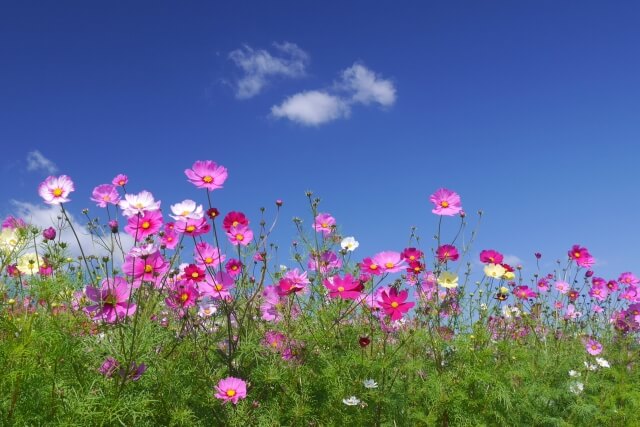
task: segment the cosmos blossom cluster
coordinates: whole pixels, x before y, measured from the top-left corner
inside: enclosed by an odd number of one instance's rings
[[[429,251],[416,245],[366,254],[351,262],[352,253],[361,246],[354,236],[342,236],[338,221],[330,213],[314,210],[312,224],[302,231],[301,240],[308,243],[304,250],[294,243],[296,268],[282,266],[276,271],[269,271],[268,231],[261,222],[257,229],[246,213],[230,210],[224,214],[211,203],[211,193],[222,189],[228,177],[227,169],[212,160],[197,161],[184,172],[189,183],[206,193],[207,206],[188,198],[170,205],[168,209],[149,191],[130,192],[128,176],[121,174],[94,188],[89,199],[108,216],[107,233],[112,237],[125,233],[135,242],[131,248],[123,248],[123,261],[104,279],[95,271],[85,271],[86,286],[77,292],[69,309],[81,313],[103,330],[134,322],[144,298],[155,295],[160,302],[154,316],[165,328],[195,318],[203,331],[222,331],[226,341],[220,343],[221,352],[227,355],[229,376],[212,386],[215,399],[236,405],[250,393],[246,379],[238,378],[231,362],[234,351],[242,344],[237,335],[240,322],[255,318],[264,332],[263,349],[290,363],[304,363],[305,343],[293,336],[287,326],[301,317],[309,316],[308,310],[334,310],[336,324],[363,324],[358,344],[365,349],[371,343],[375,331],[391,336],[411,328],[420,328],[437,321],[437,332],[446,339],[460,332],[459,319],[472,323],[484,321],[493,339],[520,339],[534,332],[538,337],[556,333],[559,319],[565,324],[578,325],[583,320],[599,317],[608,328],[622,335],[640,332],[640,279],[629,271],[614,279],[604,279],[594,274],[595,259],[586,248],[576,244],[568,250],[565,269],[538,275],[528,281],[521,276],[522,266],[508,264],[502,252],[486,248],[476,255],[483,267],[481,279],[470,283],[470,275],[461,273],[471,249],[454,238],[450,241],[441,240]],[[30,276],[64,274],[63,266],[37,252],[27,252],[6,268],[6,274],[19,280]],[[429,196],[434,216],[459,221],[461,231],[466,225],[466,217],[459,194],[442,187]],[[65,206],[76,187],[69,176],[49,176],[37,189],[46,204]],[[118,361],[110,355],[97,371],[106,377],[139,380],[148,367],[133,360]],[[6,254],[20,245],[19,230],[27,224],[11,217],[2,224],[0,248]],[[596,357],[606,352],[599,340],[600,329],[582,329],[586,355]],[[56,229],[42,231],[46,243],[55,240]],[[353,395],[343,401],[346,406],[357,406],[362,402]],[[365,381],[365,388],[376,388],[378,383],[371,379]],[[542,308],[548,308],[552,316],[541,317]],[[472,306],[468,316],[463,310],[464,304]],[[314,233],[314,239],[304,237],[305,233]],[[276,203],[278,211],[283,204],[279,199]],[[536,262],[543,255],[535,253]],[[254,311],[256,316],[242,315]]]

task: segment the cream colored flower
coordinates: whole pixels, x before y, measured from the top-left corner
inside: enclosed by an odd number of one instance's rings
[[[359,242],[355,240],[355,238],[351,236],[349,237],[345,237],[341,242],[341,249],[349,251],[353,251],[359,246]]]
[[[513,280],[515,278],[515,274],[514,272],[506,271],[502,277],[506,280]]]
[[[498,264],[487,264],[484,268],[484,272],[488,277],[497,278],[501,278],[506,272],[506,270],[502,265]]]
[[[39,272],[39,267],[43,265],[43,260],[35,253],[27,253],[18,258],[17,267],[21,274],[26,275],[31,275]]]
[[[9,253],[15,250],[19,243],[20,237],[17,229],[5,228],[0,232],[0,249],[4,252]]]
[[[450,272],[444,271],[445,272],[441,272],[437,280],[437,283],[442,286],[449,289],[458,287],[458,276],[455,274]]]

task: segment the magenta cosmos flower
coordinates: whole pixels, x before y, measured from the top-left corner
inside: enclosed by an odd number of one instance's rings
[[[127,281],[121,277],[113,277],[102,280],[100,289],[90,286],[86,287],[85,292],[88,299],[97,303],[83,309],[95,320],[103,320],[108,323],[114,323],[118,320],[136,313],[136,304],[129,303],[129,297],[131,292],[131,288]]]
[[[139,241],[144,239],[149,236],[158,232],[163,227],[163,218],[161,212],[156,210],[157,211],[146,211],[140,216],[133,216],[129,218],[125,230],[126,232]]]
[[[592,339],[589,339],[585,345],[586,349],[587,352],[592,355],[598,355],[602,352],[603,348],[603,346],[597,341],[591,338]]]
[[[337,275],[324,280],[323,282],[329,291],[329,295],[332,299],[337,297],[344,299],[352,300],[358,298],[363,290],[363,286],[359,281],[347,273],[343,278]]]
[[[112,183],[115,186],[124,187],[128,182],[128,176],[124,174],[118,174],[113,178]]]
[[[223,185],[227,178],[228,174],[226,168],[218,165],[214,162],[209,160],[204,161],[196,161],[193,165],[191,169],[186,169],[185,174],[190,182],[199,188],[204,188],[210,190],[214,190],[222,188]]]
[[[246,382],[241,379],[233,377],[227,377],[219,382],[215,387],[216,391],[215,397],[224,401],[222,403],[232,402],[235,406],[241,398],[242,399],[246,398]]]
[[[103,184],[94,188],[91,199],[92,201],[96,202],[98,207],[105,208],[109,204],[115,205],[119,203],[120,197],[116,188],[116,187],[110,184]]]
[[[459,258],[459,252],[455,246],[448,244],[439,246],[436,252],[436,254],[439,262],[444,263],[451,261],[457,261]]]
[[[391,288],[381,293],[381,297],[382,301],[380,305],[386,314],[389,315],[392,321],[398,320],[402,318],[404,314],[408,312],[415,304],[414,302],[406,302],[409,293],[406,290],[399,292],[394,288]]]
[[[62,175],[58,177],[50,176],[47,178],[39,185],[38,192],[43,199],[45,203],[55,205],[68,202],[69,201],[68,197],[71,192],[75,190],[74,184],[70,177],[66,175]]]
[[[578,266],[586,268],[590,268],[595,263],[594,259],[588,251],[587,248],[581,247],[578,245],[574,245],[568,253],[569,258],[574,261],[575,261]]]
[[[536,298],[537,297],[537,293],[535,292],[527,286],[523,285],[514,288],[513,293],[517,298],[523,300]]]
[[[181,309],[195,306],[199,293],[192,281],[180,280],[174,284],[169,292],[169,297],[164,300],[166,304],[173,309]]]
[[[336,224],[336,220],[330,214],[326,213],[321,213],[316,216],[313,227],[316,232],[321,232],[325,236],[331,234]]]
[[[436,190],[436,192],[430,196],[430,201],[436,206],[432,211],[435,215],[447,216],[453,216],[457,214],[462,210],[460,196],[456,193],[450,190],[443,188]]]
[[[481,251],[480,256],[480,262],[487,264],[502,264],[504,257],[500,252],[490,249]]]

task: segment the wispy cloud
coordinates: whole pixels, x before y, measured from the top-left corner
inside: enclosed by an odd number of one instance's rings
[[[44,156],[39,150],[34,150],[27,153],[26,162],[27,160],[27,171],[42,171],[46,173],[51,174],[56,173],[58,169],[54,162]]]
[[[504,262],[514,267],[518,265],[522,265],[523,263],[521,259],[515,255],[507,254],[508,255],[504,255]]]
[[[56,226],[59,222],[60,210],[58,206],[43,206],[21,201],[13,200],[11,202],[13,213],[27,222],[33,225],[43,228],[47,228],[51,226]],[[93,255],[100,256],[107,255],[113,248],[117,266],[122,260],[122,254],[110,235],[107,235],[103,242],[92,236],[86,226],[79,223],[72,214],[68,213],[72,224],[75,230],[78,235],[78,239],[86,255]],[[62,230],[60,236],[61,240],[67,243],[71,256],[78,256],[82,253],[72,232],[69,228]],[[126,252],[133,246],[134,242],[132,237],[125,233],[120,233],[121,242],[125,252]]]
[[[286,118],[302,125],[317,126],[337,119],[349,117],[352,107],[357,104],[365,105],[376,104],[383,107],[390,107],[396,102],[396,89],[392,81],[381,77],[363,65],[356,63],[340,73],[340,78],[330,89],[307,91],[296,94],[287,98],[279,105],[271,106],[271,116],[278,118]]]
[[[247,45],[230,53],[229,58],[242,70],[244,75],[236,82],[235,92],[237,99],[247,99],[258,95],[268,83],[270,78],[279,76],[293,78],[304,76],[306,67],[309,62],[309,55],[293,43],[286,42],[282,43],[273,43],[273,53],[263,49],[256,50]]]

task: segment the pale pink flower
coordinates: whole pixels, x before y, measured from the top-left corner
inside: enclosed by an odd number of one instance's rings
[[[246,382],[240,379],[233,377],[227,377],[219,382],[215,387],[216,391],[215,397],[224,401],[222,403],[232,402],[235,406],[241,398],[242,399],[246,398]]]
[[[92,286],[87,286],[85,290],[86,297],[97,304],[89,306],[84,309],[94,320],[103,320],[108,323],[113,323],[135,313],[136,309],[136,304],[130,303],[129,299],[131,292],[131,288],[125,279],[117,276],[102,280],[100,290]]]
[[[443,188],[436,190],[436,192],[430,196],[430,201],[436,206],[432,211],[435,215],[447,216],[454,216],[462,210],[460,196],[456,193],[450,190]]]
[[[155,201],[154,196],[149,191],[143,191],[137,194],[125,194],[124,198],[117,204],[123,211],[123,216],[131,217],[146,212],[159,210],[161,202],[159,201]]]
[[[330,214],[326,213],[321,213],[316,216],[313,227],[316,232],[321,232],[325,236],[331,234],[335,226],[336,222],[335,218],[333,218]]]
[[[98,207],[105,208],[109,204],[113,205],[117,205],[120,200],[120,196],[114,186],[110,184],[103,184],[94,188],[91,199],[92,201],[96,202]]]
[[[193,165],[191,169],[186,169],[185,174],[190,182],[199,188],[204,188],[210,190],[214,190],[222,188],[224,183],[227,179],[228,173],[226,168],[218,165],[214,162],[209,160],[204,161],[196,161]]]
[[[39,194],[47,204],[56,205],[70,201],[68,197],[71,192],[75,190],[74,182],[66,175],[62,175],[58,177],[52,176],[47,177],[40,185],[38,189]]]

